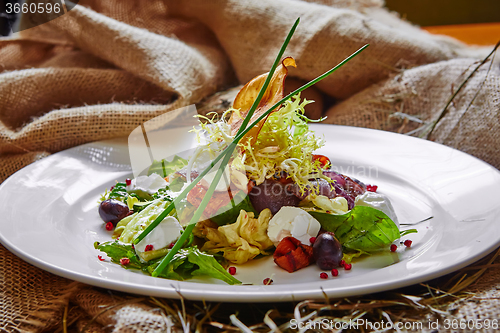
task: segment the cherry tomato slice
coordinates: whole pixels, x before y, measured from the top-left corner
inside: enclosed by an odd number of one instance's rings
[[[319,160],[319,163],[320,161],[322,167],[324,167],[328,168],[331,166],[331,162],[328,157],[327,157],[323,155],[314,155],[314,154],[312,155],[313,161]]]

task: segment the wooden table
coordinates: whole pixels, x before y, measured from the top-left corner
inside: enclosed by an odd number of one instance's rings
[[[467,24],[422,27],[422,29],[434,34],[439,34],[451,36],[468,44],[475,45],[494,45],[500,41],[500,22],[495,23]]]

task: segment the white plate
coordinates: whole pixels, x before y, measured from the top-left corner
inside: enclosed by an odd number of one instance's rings
[[[52,273],[92,285],[139,294],[178,298],[180,293],[187,299],[240,302],[268,302],[309,299],[322,299],[325,293],[332,298],[372,293],[410,285],[443,275],[470,264],[500,246],[500,206],[498,200],[500,185],[500,172],[482,161],[456,150],[424,140],[386,132],[357,128],[327,125],[311,126],[317,133],[324,134],[327,144],[319,153],[329,156],[339,171],[357,178],[366,183],[379,185],[379,191],[390,196],[401,223],[412,223],[433,216],[431,220],[415,225],[419,232],[406,236],[414,243],[408,250],[402,245],[396,254],[386,250],[378,255],[364,258],[354,263],[351,271],[340,270],[338,278],[319,279],[320,270],[315,265],[291,274],[276,267],[270,257],[237,267],[237,278],[252,285],[229,286],[219,281],[190,281],[182,282],[149,277],[139,272],[128,271],[108,261],[102,262],[96,257],[101,253],[93,248],[93,242],[109,240],[109,235],[98,215],[97,202],[100,194],[115,182],[131,176],[126,139],[91,143],[58,153],[30,165],[14,174],[0,186],[0,240],[3,245],[28,262]],[[275,284],[267,286],[261,285],[265,277],[272,277]]]

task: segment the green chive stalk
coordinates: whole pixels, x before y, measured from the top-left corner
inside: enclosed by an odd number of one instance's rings
[[[228,164],[233,152],[239,141],[234,140],[224,151],[225,151],[224,155],[220,153],[220,156],[225,156],[209,188],[205,194],[201,202],[180,238],[176,242],[173,247],[163,259],[154,271],[153,270],[152,276],[158,276],[168,264],[181,247],[184,242],[190,235],[196,223],[202,215],[215,189],[219,182],[226,165]],[[263,85],[260,90],[258,95],[245,118],[237,134],[242,133],[246,128],[261,100],[269,84],[289,42],[295,31],[300,21],[299,17],[295,22],[288,34],[279,52]],[[210,171],[215,163],[211,162],[211,166],[204,171]],[[198,180],[194,180],[191,184],[197,184]],[[162,221],[160,219],[159,221],[154,227]],[[185,190],[186,194],[182,198],[189,192]]]
[[[198,175],[198,177],[189,184],[159,216],[134,240],[134,244],[138,244],[143,239],[170,213],[191,190],[198,182],[202,180],[205,175],[227,154],[231,155],[235,147],[239,140],[235,140],[220,154],[216,157],[206,169]],[[286,48],[300,21],[299,17],[295,22],[287,36],[276,58],[265,82],[252,106],[244,120],[237,134],[239,134],[245,130],[246,126],[250,120],[264,94]],[[174,252],[173,250],[180,241],[179,239],[170,252]],[[189,231],[187,227],[184,232],[189,234],[192,226]],[[233,145],[234,143],[234,148],[230,149]],[[212,193],[208,195],[210,197]],[[209,193],[207,192],[205,196]]]
[[[224,160],[220,166],[226,166],[232,154],[238,143],[250,129],[256,125],[275,109],[281,105],[287,100],[304,90],[329,76],[338,69],[370,45],[366,44],[333,68],[292,92],[283,98],[255,120],[249,127],[239,131],[232,143],[213,161],[214,166],[224,155]],[[157,276],[168,264],[181,247],[185,240],[191,233],[197,220],[199,219],[222,175],[224,167],[220,167],[211,185],[190,222],[183,233],[169,253],[164,258],[160,264],[155,270],[152,275]],[[194,180],[192,184],[196,184],[198,180]],[[212,165],[207,169],[207,170],[211,169]]]
[[[262,98],[287,45],[291,38],[300,20],[297,19],[282,47],[265,82],[251,108],[245,118],[233,142],[220,154],[214,160],[207,169],[206,169],[191,183],[186,188],[153,222],[147,229],[142,232],[134,242],[137,244],[167,216],[173,209],[206,174],[217,164],[220,159],[224,158],[217,172],[215,177],[203,199],[183,233],[169,252],[163,259],[152,274],[154,276],[158,276],[171,260],[191,233],[196,223],[201,216],[211,197],[224,171],[225,167],[228,163],[238,143],[248,131],[262,120],[271,112],[291,97],[304,90],[327,77],[366,48],[368,44],[362,47],[336,66],[310,82],[297,89],[285,97],[256,119],[248,128],[246,127]]]

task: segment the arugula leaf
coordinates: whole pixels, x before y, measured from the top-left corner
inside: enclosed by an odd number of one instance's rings
[[[196,246],[188,248],[182,249],[177,252],[167,266],[158,276],[166,278],[175,279],[175,276],[180,277],[180,280],[188,279],[197,276],[209,276],[223,281],[231,285],[237,284],[241,284],[241,282],[228,273],[212,255],[202,252],[196,247]],[[147,269],[152,273],[161,260],[159,259]]]
[[[236,222],[241,210],[245,210],[247,213],[252,211],[257,218],[258,212],[254,208],[250,201],[249,196],[243,191],[238,191],[231,200],[228,204],[222,207],[217,211],[216,215],[209,219],[214,222],[220,226]]]
[[[166,177],[175,172],[180,170],[188,164],[187,160],[175,155],[171,162],[164,159],[160,161],[154,161],[148,170],[147,176],[153,174],[151,173],[156,173],[163,177]]]
[[[325,230],[333,232],[344,248],[351,250],[367,252],[371,252],[379,250],[390,244],[401,236],[398,228],[394,222],[384,213],[372,207],[356,206],[349,212],[342,215],[335,215],[319,212],[309,212],[313,217],[317,219]]]
[[[241,282],[228,273],[212,255],[202,252],[195,246],[179,250],[168,265],[159,276],[165,278],[183,281],[191,278],[195,276],[209,276],[223,281],[231,285],[237,284],[241,284]],[[125,244],[118,241],[111,241],[103,243],[94,242],[94,247],[99,250],[105,252],[112,262],[119,263],[121,258],[128,258],[130,263],[124,267],[128,269],[137,269],[147,273],[151,274],[161,261],[161,258],[142,263],[136,254],[131,244]]]
[[[192,251],[188,253],[187,258],[190,262],[199,267],[190,273],[194,276],[200,276],[207,275],[221,280],[231,285],[237,284],[241,284],[241,282],[235,278],[224,269],[217,261],[213,256],[206,253],[202,252],[195,247],[191,247]]]
[[[95,242],[94,244],[94,248],[106,253],[110,258],[112,262],[120,264],[120,259],[124,258],[128,258],[131,262],[124,268],[142,269],[144,265],[140,261],[135,252],[132,246],[133,245],[121,243],[117,241],[112,241],[103,243]]]

